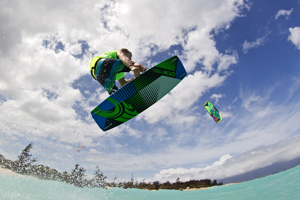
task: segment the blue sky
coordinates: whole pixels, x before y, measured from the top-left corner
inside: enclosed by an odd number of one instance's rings
[[[291,0],[283,1],[246,1],[240,0],[190,1],[188,5],[176,0],[171,2],[127,0],[115,1],[106,0],[100,1],[89,0],[84,3],[78,0],[71,4],[67,2],[49,4],[46,0],[34,3],[2,1],[0,18],[1,22],[0,33],[0,107],[2,111],[0,115],[0,154],[15,160],[21,151],[30,142],[35,143],[31,153],[38,159],[38,163],[47,165],[60,171],[71,171],[77,162],[91,175],[97,164],[111,180],[116,175],[120,180],[129,179],[133,173],[135,178],[148,180],[173,181],[179,176],[185,179],[200,179],[205,178],[220,179],[240,174],[287,159],[291,160],[300,156],[298,138],[300,125],[297,120],[300,116],[299,102],[300,24],[300,2]],[[90,111],[109,96],[104,89],[90,76],[89,63],[92,57],[107,51],[126,47],[133,52],[133,60],[150,67],[174,55],[179,55],[189,75],[172,91],[156,104],[134,119],[118,127],[106,132],[101,131],[91,117]],[[207,101],[214,103],[223,116],[223,122],[216,124],[205,111],[203,105]],[[79,146],[86,147],[80,153],[76,152]]]

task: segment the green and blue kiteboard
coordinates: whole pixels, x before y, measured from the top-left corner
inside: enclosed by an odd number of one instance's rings
[[[99,105],[91,112],[92,116],[100,128],[104,131],[111,129],[133,118],[157,102],[174,88],[186,75],[186,71],[180,60],[177,56],[173,56],[148,70],[137,78],[128,83],[116,92],[110,96]]]

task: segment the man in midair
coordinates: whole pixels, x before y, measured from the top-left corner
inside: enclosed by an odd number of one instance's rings
[[[116,86],[115,82],[117,79],[122,87],[127,83],[134,79],[134,78],[129,79],[125,79],[125,72],[133,71],[135,77],[139,77],[141,72],[144,72],[148,69],[139,63],[131,61],[132,54],[127,48],[123,48],[118,50],[109,51],[93,58],[90,63],[90,68],[91,74],[95,80],[97,80],[105,89],[110,95],[117,91],[118,87]]]

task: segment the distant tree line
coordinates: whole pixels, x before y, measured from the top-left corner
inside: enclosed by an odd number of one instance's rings
[[[160,183],[159,181],[145,183],[144,180],[142,182],[134,181],[133,175],[130,181],[126,182],[122,182],[116,183],[117,177],[114,178],[112,182],[107,182],[106,179],[107,177],[103,174],[98,166],[96,166],[96,170],[94,172],[94,177],[87,181],[85,173],[86,170],[78,164],[76,164],[74,169],[69,173],[65,171],[63,173],[59,172],[55,169],[42,165],[36,165],[33,163],[37,162],[37,159],[32,157],[29,151],[33,148],[33,143],[31,143],[25,147],[18,157],[17,161],[12,161],[7,159],[2,155],[0,153],[0,164],[3,168],[11,170],[16,173],[33,176],[39,179],[46,180],[53,180],[66,183],[71,184],[77,187],[101,188],[110,187],[117,187],[126,189],[129,188],[146,189],[150,190],[167,189],[171,189],[180,190],[188,188],[201,188],[214,186],[219,185],[223,185],[223,183],[217,183],[217,180],[211,181],[210,179],[200,180],[191,180],[187,182],[181,182],[178,177],[175,183],[171,183],[168,181],[164,183]]]
[[[154,181],[153,183],[149,182],[150,183],[145,183],[144,180],[141,182],[135,181],[135,183],[133,178],[131,178],[131,181],[127,182],[123,182],[115,183],[115,181],[108,183],[107,182],[107,186],[112,187],[117,187],[126,189],[131,188],[141,189],[152,190],[166,189],[179,190],[183,190],[188,188],[191,189],[197,189],[210,187],[215,186],[223,185],[222,181],[218,184],[216,180],[213,181],[209,179],[201,180],[192,180],[185,182],[181,182],[179,178],[178,177],[175,183],[171,183],[168,181],[164,183],[160,183],[159,181]]]

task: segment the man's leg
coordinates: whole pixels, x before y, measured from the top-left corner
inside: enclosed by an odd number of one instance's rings
[[[115,81],[113,78],[110,73],[113,67],[115,62],[118,59],[106,59],[102,62],[101,66],[97,66],[97,68],[99,72],[96,76],[97,80],[104,88],[109,94],[111,90],[113,87],[115,91],[116,89],[117,91],[117,86],[115,86]]]
[[[118,90],[118,88],[115,84],[109,92],[110,96],[111,95]]]

